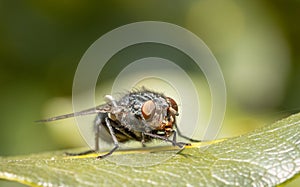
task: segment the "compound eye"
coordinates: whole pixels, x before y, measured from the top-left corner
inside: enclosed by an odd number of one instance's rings
[[[142,107],[141,112],[142,110],[142,114],[144,118],[144,119],[148,120],[148,119],[152,118],[155,112],[156,107],[155,103],[151,100],[149,100],[145,102]]]
[[[176,102],[174,101],[176,100],[171,99],[173,98],[167,97],[167,102],[169,103],[169,107],[170,107],[176,111],[177,113],[178,111],[178,106]]]

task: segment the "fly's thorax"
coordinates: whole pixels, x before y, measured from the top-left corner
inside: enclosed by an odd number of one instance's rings
[[[147,126],[145,126],[141,117],[136,113],[132,112],[130,107],[126,106],[117,106],[115,110],[114,108],[111,113],[109,115],[110,119],[111,119],[117,122],[123,127],[124,127],[130,131],[132,131],[143,132],[147,130]]]
[[[150,92],[134,92],[126,95],[116,102],[116,105],[112,107],[111,114],[110,112],[109,116],[112,120],[117,121],[121,125],[131,131],[145,132],[156,131],[154,130],[165,132],[166,135],[172,131],[173,125],[175,122],[175,115],[177,115],[178,108],[176,103],[173,99],[166,97],[161,94]]]

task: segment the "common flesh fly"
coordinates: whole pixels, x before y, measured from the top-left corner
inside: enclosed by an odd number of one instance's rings
[[[123,95],[119,100],[115,100],[111,95],[106,95],[107,102],[94,108],[89,109],[74,113],[58,116],[43,120],[39,120],[38,122],[48,122],[78,116],[97,114],[97,115],[94,121],[95,137],[95,146],[94,150],[91,150],[80,153],[68,153],[68,155],[83,155],[99,151],[99,139],[101,139],[101,130],[107,131],[110,135],[115,146],[107,153],[99,156],[96,158],[103,158],[110,155],[119,148],[119,142],[125,142],[133,140],[141,142],[142,146],[145,146],[145,143],[155,139],[160,139],[172,143],[173,146],[177,146],[181,148],[190,143],[178,142],[176,141],[177,134],[186,139],[193,142],[199,142],[199,140],[195,140],[185,136],[180,131],[176,123],[176,116],[178,116],[178,106],[174,99],[166,96],[164,94],[148,90],[144,88],[142,89],[133,91]],[[169,138],[173,135],[172,139]]]

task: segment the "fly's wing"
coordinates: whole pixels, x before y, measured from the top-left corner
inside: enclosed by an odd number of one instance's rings
[[[102,104],[104,105],[100,105],[93,108],[88,109],[78,112],[68,114],[57,116],[51,118],[35,121],[38,122],[47,122],[59,120],[73,117],[77,116],[81,116],[94,114],[101,113],[109,113],[111,110],[111,105],[109,104]]]

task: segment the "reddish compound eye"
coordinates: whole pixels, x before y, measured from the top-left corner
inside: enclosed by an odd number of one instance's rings
[[[155,112],[156,107],[155,103],[151,100],[147,100],[149,101],[146,101],[143,105],[141,110],[142,112],[143,117],[147,120],[153,117],[153,116]]]
[[[178,112],[178,106],[176,102],[172,98],[168,97],[166,98],[169,105],[168,111],[173,115],[179,116],[177,115],[179,115]]]
[[[168,102],[170,107],[173,108],[177,113],[178,111],[178,106],[176,102],[174,101],[176,100],[171,99],[173,98],[167,97],[167,102]]]

